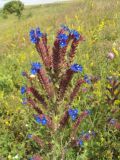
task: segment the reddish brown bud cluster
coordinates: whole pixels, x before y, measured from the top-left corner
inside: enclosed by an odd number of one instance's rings
[[[68,122],[69,116],[68,111],[67,110],[64,114],[64,115],[61,119],[60,123],[59,124],[59,128],[63,128],[66,124]]]
[[[44,147],[45,144],[44,143],[38,136],[33,135],[32,138],[39,146]]]
[[[70,83],[71,80],[73,75],[75,72],[70,69],[69,68],[63,76],[60,82],[59,89],[58,93],[59,91],[58,95],[59,93],[59,100],[62,100],[64,97],[64,95],[69,83]]]
[[[54,87],[52,83],[51,81],[50,83],[50,79],[45,75],[47,75],[46,70],[45,70],[42,68],[41,68],[38,73],[38,78],[41,83],[46,91],[49,97],[53,97],[54,95]]]
[[[36,43],[36,48],[39,54],[40,55],[45,66],[48,68],[52,67],[51,64],[52,66],[51,61],[51,57],[48,51],[49,51],[47,45],[47,38],[46,34],[43,34],[42,38],[43,39],[38,41],[40,42]]]
[[[76,50],[78,46],[80,41],[83,41],[83,37],[81,35],[80,37],[77,41],[77,39],[73,39],[71,46],[71,48],[69,54],[69,63],[71,64],[73,61],[74,56],[75,57]]]
[[[43,158],[39,155],[34,155],[33,158],[33,160],[43,160]]]
[[[38,114],[43,114],[42,110],[37,106],[35,101],[30,98],[28,98],[27,101]]]
[[[35,98],[46,108],[48,108],[47,105],[47,104],[44,99],[42,95],[39,94],[39,93],[35,88],[31,87],[27,89],[27,93],[32,93]]]
[[[85,81],[81,79],[79,80],[78,80],[70,96],[70,105],[73,100],[77,95],[82,84],[86,82]]]

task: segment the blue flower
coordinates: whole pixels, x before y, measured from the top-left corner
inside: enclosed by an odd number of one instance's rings
[[[37,28],[36,29],[36,36],[40,38],[41,36],[42,38],[42,32],[41,32],[39,27]]]
[[[66,46],[67,44],[65,40],[60,40],[60,47],[62,48]]]
[[[111,119],[110,122],[110,124],[114,125],[116,122],[116,120],[115,119]]]
[[[72,30],[71,29],[70,34],[73,35],[76,40],[79,40],[80,36],[80,35],[76,30]]]
[[[33,69],[39,70],[41,68],[41,64],[38,62],[33,62],[32,64],[32,68],[35,68]]]
[[[35,116],[35,119],[37,123],[41,123],[43,126],[47,124],[47,118],[46,120],[45,116],[41,118],[39,116]]]
[[[24,94],[26,91],[26,87],[22,86],[21,89],[21,94]]]
[[[82,66],[77,64],[73,64],[71,67],[71,70],[75,72],[82,72],[83,68]]]
[[[22,72],[22,74],[21,72],[22,76],[26,76],[26,72]]]
[[[78,109],[69,109],[68,112],[69,116],[71,117],[73,121],[77,118],[78,113]]]
[[[29,34],[30,36],[30,41],[33,43],[37,43],[40,37],[42,37],[42,31],[41,33],[40,28],[36,28],[36,30],[32,29],[31,30]]]
[[[39,116],[36,116],[35,119],[37,123],[41,123],[41,120]]]
[[[22,100],[22,104],[25,105],[27,104],[27,98],[23,98]]]
[[[58,39],[61,40],[67,40],[68,38],[69,37],[65,34],[62,34],[62,33],[58,35]]]
[[[86,76],[85,74],[84,79],[86,82],[86,83],[91,84],[91,80],[89,79],[87,75]]]
[[[85,134],[85,139],[88,140],[90,139],[90,134],[88,133]]]
[[[42,125],[46,125],[47,123],[47,121],[45,117],[43,117],[41,121]]]
[[[79,140],[79,145],[82,146],[84,145],[82,144],[84,144],[82,140]]]
[[[33,75],[37,74],[42,66],[39,62],[34,62],[33,64],[32,62],[31,74],[35,74]]]
[[[71,117],[73,121],[76,119],[77,115],[75,114],[74,113]]]
[[[27,138],[28,137],[30,140],[32,138],[32,134],[28,134]]]

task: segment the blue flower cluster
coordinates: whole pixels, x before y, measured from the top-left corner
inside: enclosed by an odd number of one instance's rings
[[[39,116],[35,116],[35,119],[37,123],[41,123],[42,125],[46,125],[47,123],[47,118],[46,120],[45,116],[41,118]]]
[[[73,37],[77,40],[79,40],[80,36],[80,35],[76,30],[72,30],[71,29],[70,34],[74,36]]]
[[[69,116],[73,119],[71,120],[75,120],[77,118],[78,114],[78,109],[69,109],[68,112]]]
[[[24,94],[26,92],[26,88],[27,87],[23,86],[21,88],[21,94]]]
[[[32,62],[31,74],[36,75],[42,66],[39,62],[34,62],[33,64]]]
[[[71,67],[71,70],[75,72],[82,72],[83,68],[82,66],[77,64],[73,64]]]
[[[81,39],[80,38],[80,33],[79,35],[78,31],[74,30],[70,30],[67,26],[63,25],[60,26],[62,27],[64,31],[68,31],[70,35],[71,35],[77,40]]]
[[[61,41],[59,43],[61,48],[65,47],[67,44],[66,42],[68,38],[69,37],[65,34],[60,33],[57,38],[59,39],[57,40]]]
[[[91,81],[87,75],[86,76],[85,74],[84,79],[86,82],[86,83],[91,84]]]
[[[43,34],[42,33],[40,30],[40,28],[38,28],[34,29],[36,30],[32,29],[29,34],[30,36],[30,41],[33,43],[37,43],[40,37],[42,37]]]

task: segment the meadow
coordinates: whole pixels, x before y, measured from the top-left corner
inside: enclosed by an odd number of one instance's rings
[[[115,119],[119,124],[120,120],[120,93],[114,102],[109,103],[106,99],[110,92],[105,88],[110,87],[110,79],[117,79],[118,83],[120,82],[120,1],[118,0],[94,0],[75,0],[73,1],[56,4],[42,5],[25,7],[21,19],[19,19],[14,15],[8,15],[8,17],[3,17],[1,10],[0,13],[0,160],[26,160],[36,153],[42,154],[44,160],[59,160],[61,155],[62,141],[60,144],[55,140],[55,146],[50,154],[48,150],[44,151],[33,141],[26,136],[31,133],[34,134],[41,135],[39,125],[35,123],[32,117],[33,110],[32,112],[28,106],[22,105],[20,90],[21,86],[27,82],[22,75],[23,71],[29,70],[32,61],[40,61],[40,59],[34,46],[29,39],[29,32],[31,28],[35,28],[39,26],[42,31],[48,34],[48,42],[52,47],[58,28],[59,30],[61,24],[66,24],[69,28],[77,30],[83,36],[85,40],[79,44],[75,58],[75,62],[82,65],[85,73],[94,78],[93,79],[93,84],[89,85],[85,85],[79,93],[79,95],[72,104],[73,106],[77,106],[80,111],[84,109],[90,109],[92,112],[91,116],[87,118],[79,127],[79,136],[82,131],[95,131],[95,137],[84,143],[84,146],[76,149],[68,148],[65,156],[65,160],[120,160],[120,138],[119,129],[109,123],[109,118]],[[115,94],[120,92],[120,85],[115,89]],[[69,133],[63,131],[62,138]],[[110,58],[108,53],[112,53],[114,57]],[[73,79],[71,86],[73,86],[75,79]],[[84,91],[85,88],[88,91]]]

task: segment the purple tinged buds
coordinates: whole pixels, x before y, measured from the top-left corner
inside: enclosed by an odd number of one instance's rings
[[[27,104],[27,98],[23,98],[22,100],[22,104],[25,105]]]
[[[85,113],[89,115],[93,114],[92,113],[92,111],[90,110],[86,110]]]
[[[111,119],[109,123],[113,125],[117,122],[116,121],[115,119]]]
[[[91,84],[91,80],[89,79],[88,75],[85,75],[84,78],[85,82],[89,84]]]
[[[28,137],[30,140],[32,138],[32,134],[28,134],[27,138]]]

